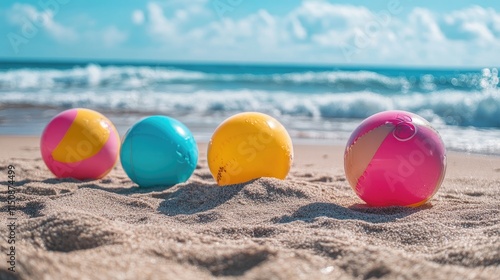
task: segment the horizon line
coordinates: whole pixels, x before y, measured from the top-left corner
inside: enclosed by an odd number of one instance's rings
[[[114,65],[119,66],[123,66],[127,65],[134,66],[189,66],[193,65],[204,66],[236,66],[259,67],[286,67],[335,68],[358,69],[362,68],[371,69],[398,69],[421,70],[481,70],[487,68],[498,68],[493,66],[437,66],[433,65],[429,66],[415,65],[399,65],[367,64],[318,63],[284,62],[270,62],[226,61],[192,61],[186,60],[182,61],[170,60],[154,61],[149,59],[139,60],[107,59],[49,58],[15,58],[15,59],[0,57],[0,68],[2,68],[2,64],[37,64],[70,65],[77,65],[94,64],[108,66]]]

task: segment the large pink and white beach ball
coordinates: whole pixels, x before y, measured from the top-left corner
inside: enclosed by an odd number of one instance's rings
[[[367,118],[355,129],[347,143],[344,156],[344,167],[347,180],[358,196],[370,206],[408,206],[415,207],[426,203],[436,192],[444,179],[446,170],[446,151],[445,146],[438,132],[423,118],[413,113],[402,111],[386,111],[374,115]]]
[[[120,148],[120,138],[114,126],[111,121],[101,114],[95,111],[87,109],[76,108],[64,111],[54,117],[48,124],[43,131],[40,144],[42,157],[46,165],[55,176],[60,178],[65,177],[69,177],[81,180],[88,179],[98,179],[103,177],[111,171],[117,161]]]

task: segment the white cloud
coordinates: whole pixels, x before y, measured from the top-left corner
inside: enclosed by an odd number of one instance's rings
[[[462,25],[464,31],[475,35],[478,39],[486,42],[490,42],[494,41],[495,37],[492,33],[490,29],[486,26],[485,25],[478,22],[467,22]]]
[[[152,36],[154,40],[171,44],[175,44],[179,45],[184,42],[188,42],[193,36],[196,37],[196,30],[199,26],[200,22],[203,22],[205,18],[209,18],[211,16],[211,12],[206,10],[205,4],[205,0],[192,1],[188,2],[171,0],[169,1],[160,3],[154,2],[149,2],[146,9],[147,13],[147,27],[148,33]]]
[[[137,25],[140,25],[144,23],[144,12],[140,10],[134,10],[132,13],[132,22]]]
[[[98,29],[93,19],[89,18],[84,15],[80,15],[88,25],[79,24],[80,30],[76,31],[76,28],[70,26],[56,21],[54,17],[57,16],[50,10],[46,10],[40,11],[34,6],[27,4],[21,4],[15,3],[8,12],[7,21],[11,24],[20,28],[16,31],[21,35],[29,39],[37,34],[41,30],[45,31],[48,35],[58,42],[67,44],[81,42],[92,42],[92,45],[102,46],[108,48],[114,47],[126,41],[128,37],[128,33],[120,30],[115,26],[100,27]]]
[[[290,22],[292,30],[292,35],[298,39],[301,40],[307,39],[308,33],[300,21],[299,19],[293,18]]]
[[[287,19],[292,18],[298,18],[304,25],[309,27],[314,32],[329,29],[350,28],[359,26],[359,22],[365,22],[373,18],[373,14],[366,8],[362,6],[358,6],[334,4],[324,1],[304,1],[301,6],[298,7],[291,11],[286,17]]]
[[[44,30],[57,41],[64,43],[73,42],[78,39],[77,33],[71,28],[65,26],[55,21],[53,12],[50,10],[40,11],[32,5],[15,3],[8,12],[8,21],[12,24],[16,25],[21,28],[22,32],[27,32],[24,30],[29,30],[33,33],[36,33],[39,28]]]
[[[144,8],[135,10],[130,14],[132,24],[141,25],[151,38],[147,49],[171,56],[163,59],[190,60],[204,59],[208,60],[278,62],[384,64],[470,66],[500,64],[500,58],[497,54],[500,44],[500,13],[493,9],[474,6],[439,14],[425,8],[409,7],[400,15],[392,15],[389,10],[371,10],[364,6],[337,4],[322,0],[305,0],[287,13],[277,15],[263,9],[241,16],[243,6],[235,7],[220,17],[211,0],[170,0],[158,2],[150,1]],[[41,11],[31,5],[15,4],[7,13],[8,22],[22,29],[26,22],[33,22],[35,27],[44,31],[59,42],[71,42],[94,41],[110,48],[118,46],[129,38],[129,34],[116,26],[105,27],[74,25],[78,30],[70,25],[58,22],[50,11]]]
[[[470,40],[485,44],[498,40],[500,36],[500,13],[498,13],[494,10],[490,8],[483,8],[479,6],[474,6],[469,8],[452,12],[444,16],[442,26],[443,29],[451,39],[458,40]]]
[[[411,36],[414,38],[418,38],[426,42],[439,42],[445,39],[433,13],[426,9],[420,8],[416,8],[408,15],[408,28],[410,28],[412,33]]]
[[[500,47],[500,15],[495,10],[478,6],[438,14],[424,8],[410,8],[401,15],[392,15],[389,10],[373,11],[364,6],[337,4],[320,0],[305,0],[286,14],[275,15],[264,9],[240,17],[234,16],[229,10],[221,19],[209,0],[186,1],[171,0],[158,2],[148,2],[145,8],[132,11],[131,16],[132,23],[142,25],[152,39],[150,50],[156,45],[158,52],[175,54],[175,60],[194,59],[233,61],[335,63],[429,65],[474,65],[500,63],[496,50]],[[77,37],[75,30],[54,21],[54,15],[38,11],[31,5],[15,5],[10,16],[10,23],[22,25],[22,17],[35,18],[41,14],[47,17],[43,26],[53,37],[62,40]],[[105,47],[112,48],[126,41],[130,35],[114,26],[88,32],[86,38],[97,38]]]
[[[117,27],[113,26],[109,26],[109,27],[104,28],[101,33],[101,39],[103,43],[104,46],[110,48],[118,45],[124,42],[128,38],[128,34],[126,32],[120,31]]]

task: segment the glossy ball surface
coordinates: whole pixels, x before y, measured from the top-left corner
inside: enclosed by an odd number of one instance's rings
[[[253,112],[245,112],[230,117],[218,126],[212,136],[208,146],[208,165],[213,177],[219,186],[242,183],[262,177],[272,177],[280,179],[284,179],[287,175],[290,169],[293,159],[293,148],[291,139],[284,126],[275,119],[265,114]]]
[[[164,116],[151,116],[143,119],[134,124],[127,132],[123,140],[120,155],[121,164],[124,170],[131,180],[141,187],[148,187],[159,186],[170,187],[176,184],[187,181],[195,170],[198,159],[198,150],[196,142],[192,134],[188,128],[178,120]]]
[[[114,126],[111,121],[101,114],[92,110],[79,108],[64,111],[54,117],[47,125],[42,134],[40,144],[42,157],[49,170],[58,178],[69,177],[81,180],[90,179],[98,179],[103,177],[111,171],[117,160],[120,147],[120,138]]]
[[[440,186],[445,176],[446,168],[446,151],[444,143],[436,130],[423,118],[413,113],[402,111],[388,111],[379,113],[367,118],[355,129],[347,143],[344,156],[344,167],[347,179],[357,195],[369,205],[374,206],[418,206],[424,204],[433,196]]]

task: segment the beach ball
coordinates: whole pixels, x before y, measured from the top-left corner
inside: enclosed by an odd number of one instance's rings
[[[444,178],[446,169],[446,153],[445,146],[438,132],[423,118],[413,113],[402,111],[388,111],[379,113],[367,118],[355,129],[347,143],[344,156],[344,167],[347,180],[358,196],[370,206],[409,206],[414,207],[424,204],[433,196],[440,186]]]
[[[69,177],[81,180],[90,179],[98,179],[103,177],[111,171],[117,160],[120,147],[120,138],[114,126],[109,119],[97,112],[89,109],[76,108],[64,111],[54,117],[45,128],[42,134],[40,144],[42,157],[46,165],[55,176],[60,178]]]
[[[166,116],[151,116],[143,119],[134,124],[127,132],[123,140],[120,155],[121,163],[124,170],[131,180],[141,187],[148,187],[157,186],[170,187],[176,184],[187,181],[195,170],[198,159],[198,150],[197,145],[191,132],[184,124],[177,120]]]
[[[208,147],[208,164],[212,175],[219,186],[242,183],[261,177],[272,177],[280,179],[284,179],[287,175],[290,169],[293,158],[293,149],[291,139],[284,126],[275,119],[265,114],[253,112],[248,112],[235,115],[227,119],[217,127],[211,138]]]

